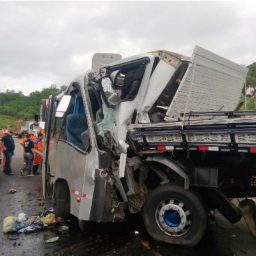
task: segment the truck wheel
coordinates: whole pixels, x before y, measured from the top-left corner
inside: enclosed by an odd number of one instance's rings
[[[150,236],[151,236],[156,240],[172,244],[177,244],[189,246],[194,246],[199,242],[204,235],[207,223],[207,215],[202,203],[196,195],[189,191],[175,185],[165,184],[152,191],[147,200],[144,206],[143,212],[143,216],[145,227]]]
[[[70,194],[68,188],[68,187],[65,182],[60,182],[55,185],[54,195],[55,201],[55,210],[56,216],[60,217],[65,218],[69,217],[70,213]]]

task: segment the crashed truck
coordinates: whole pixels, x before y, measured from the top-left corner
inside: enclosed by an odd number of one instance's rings
[[[50,97],[46,128],[46,145],[44,155],[43,179],[45,195],[52,195],[55,201],[57,215],[64,217],[71,214],[77,217],[80,227],[84,228],[87,221],[100,223],[125,221],[128,216],[141,215],[148,234],[156,240],[172,244],[194,246],[202,239],[210,217],[216,209],[231,223],[237,223],[241,218],[241,212],[231,199],[252,197],[256,196],[256,112],[238,111],[237,107],[246,78],[247,68],[232,62],[196,45],[191,58],[167,51],[156,51],[123,59],[117,54],[96,54],[91,70],[71,83],[65,92],[55,97]]]

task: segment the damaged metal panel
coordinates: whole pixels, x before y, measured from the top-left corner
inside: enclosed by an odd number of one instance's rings
[[[245,80],[248,69],[240,65],[234,63],[211,52],[200,47],[196,46],[193,54],[192,61],[182,81],[172,102],[167,111],[165,120],[169,121],[173,119],[179,117],[180,113],[194,111],[230,111],[234,110],[238,103]]]
[[[148,112],[152,106],[158,98],[166,86],[166,85],[173,75],[176,69],[171,65],[169,65],[165,62],[161,60],[155,69],[151,77],[149,82],[148,89],[145,94],[144,99],[141,103],[141,106],[139,112],[139,117],[138,121],[141,123],[149,123],[150,121],[148,116]],[[177,65],[178,64],[182,63],[177,61]]]
[[[108,53],[96,53],[93,55],[92,62],[92,71],[97,71],[102,67],[107,65],[108,64],[122,59],[122,56],[120,54]]]
[[[190,58],[187,57],[180,54],[163,50],[158,50],[158,51],[151,52],[158,57],[159,57],[159,59],[172,66],[175,68],[178,68],[180,64],[181,61],[190,61]]]

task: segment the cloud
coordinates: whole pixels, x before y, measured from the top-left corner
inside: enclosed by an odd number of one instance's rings
[[[256,38],[254,31],[254,24],[256,24],[256,6],[253,1],[237,2],[203,2],[198,2],[21,2],[0,2],[0,91],[7,89],[17,89],[27,93],[54,84],[69,84],[71,80],[90,68],[92,55],[96,52],[110,52],[121,53],[124,57],[157,49],[164,49],[181,53],[190,56],[195,45],[199,45],[217,53],[236,62],[248,65],[255,61],[256,52],[255,48]]]

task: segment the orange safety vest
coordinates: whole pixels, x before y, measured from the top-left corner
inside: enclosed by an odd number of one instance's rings
[[[34,143],[34,149],[35,149],[43,153],[43,141],[41,139],[37,139]],[[34,162],[34,166],[35,165],[41,164],[42,160],[42,156],[39,154],[35,152]]]

